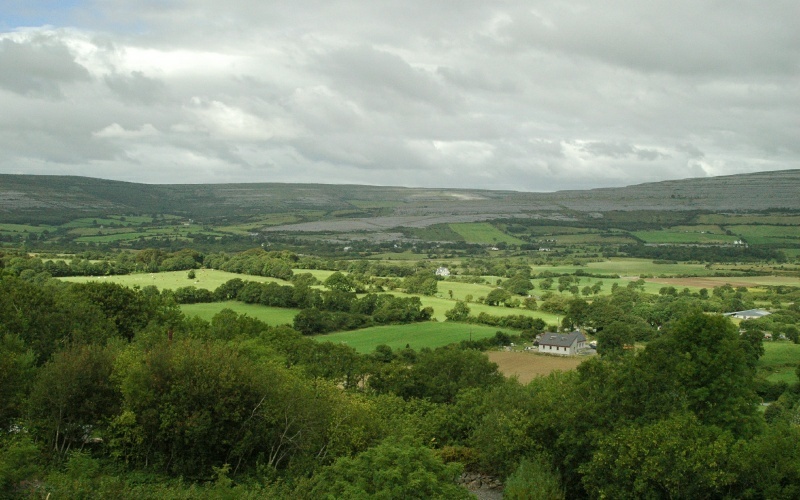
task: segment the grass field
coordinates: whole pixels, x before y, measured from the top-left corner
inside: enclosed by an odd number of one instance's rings
[[[570,234],[575,234],[592,232],[590,229],[566,226],[533,226],[525,229],[525,232],[535,236],[561,235]]]
[[[640,231],[631,233],[647,243],[660,244],[731,244],[738,239],[736,236],[729,236],[720,232],[712,233],[704,232],[665,230],[657,231]]]
[[[318,340],[345,344],[352,347],[361,353],[368,353],[374,351],[375,347],[382,344],[388,345],[393,349],[402,349],[407,345],[416,350],[426,347],[434,348],[469,339],[477,340],[482,338],[493,337],[498,330],[512,333],[512,331],[485,326],[446,322],[424,322],[410,324],[381,326],[346,332],[339,332],[313,337]]]
[[[765,354],[759,359],[758,366],[758,370],[762,373],[766,374],[766,378],[772,382],[784,381],[790,384],[794,384],[798,382],[796,371],[797,367],[800,362],[800,344],[796,344],[786,341],[764,342]]]
[[[409,251],[403,252],[389,252],[370,255],[367,259],[372,260],[402,261],[406,261],[413,262],[427,259],[427,254],[416,253]]]
[[[713,274],[713,270],[705,268],[704,264],[679,263],[675,264],[655,264],[651,259],[623,258],[612,258],[612,259],[595,262],[590,262],[583,266],[568,265],[564,266],[532,266],[532,273],[538,273],[544,271],[548,271],[560,273],[573,273],[578,270],[582,270],[587,273],[600,274],[616,274],[621,276],[660,275],[673,276],[683,274],[689,274],[706,275]]]
[[[504,233],[488,223],[454,223],[448,225],[451,229],[463,237],[467,243],[484,244],[493,244],[502,242],[516,245],[526,243],[517,238]]]
[[[292,324],[294,317],[299,311],[298,309],[269,307],[255,304],[247,304],[235,301],[197,304],[187,304],[181,305],[181,309],[184,314],[188,316],[196,316],[209,322],[218,312],[224,309],[230,309],[239,314],[245,314],[250,317],[257,319],[272,326],[287,324]]]
[[[616,244],[635,244],[635,239],[624,234],[617,234],[609,235],[597,233],[584,233],[582,234],[575,234],[557,235],[546,238],[556,240],[552,243],[542,242],[541,246],[545,247],[549,245],[561,246],[566,245],[583,245]]]
[[[0,232],[19,233],[34,233],[39,234],[46,230],[50,232],[54,231],[57,227],[45,225],[32,225],[22,224],[4,223],[0,223]]]
[[[195,269],[196,277],[193,281],[187,278],[188,271],[179,271],[148,274],[146,273],[115,276],[89,277],[74,277],[60,278],[65,281],[76,282],[101,281],[118,283],[127,286],[138,286],[142,287],[152,285],[156,286],[159,290],[164,289],[174,289],[187,286],[193,286],[210,290],[214,290],[221,285],[231,279],[238,278],[248,281],[267,282],[276,282],[282,284],[288,284],[288,282],[272,278],[244,275],[209,269]]]
[[[315,278],[321,282],[323,282],[331,275],[335,273],[335,271],[323,270],[296,269],[293,269],[293,273],[298,274],[304,274],[308,273],[315,277]]]
[[[783,243],[796,244],[800,243],[800,231],[797,226],[779,226],[757,225],[736,225],[727,227],[734,234],[739,235],[749,243],[758,245],[765,244],[781,244]]]
[[[800,287],[800,278],[788,276],[744,276],[740,277],[706,277],[651,279],[651,281],[665,285],[669,285],[681,289],[686,286],[691,289],[698,288],[704,288],[711,289],[715,287],[730,284],[735,287],[741,286],[746,287],[769,286],[783,285]]]
[[[291,214],[272,214],[260,218],[256,221],[234,225],[219,226],[215,226],[216,230],[223,232],[235,234],[245,235],[265,227],[270,226],[295,223],[301,221],[301,218]]]
[[[466,283],[445,280],[438,283],[438,287],[439,293],[442,297],[449,298],[449,291],[453,290],[453,298],[459,300],[466,300],[466,295],[472,295],[473,299],[483,296],[484,297],[495,288],[495,285]]]
[[[774,224],[800,226],[800,216],[794,215],[787,215],[771,214],[767,215],[753,214],[744,215],[722,214],[705,214],[697,216],[696,221],[701,224],[716,224],[720,225],[739,224],[749,224],[754,225],[765,224],[769,225]]]
[[[493,306],[477,303],[469,303],[468,306],[471,310],[470,314],[476,316],[482,312],[496,316],[520,315],[541,318],[549,324],[557,323],[558,317],[557,315],[539,311],[533,311],[522,308],[509,308],[498,306]],[[400,297],[410,297],[415,296],[420,297],[423,307],[431,307],[434,311],[433,318],[439,321],[446,321],[445,312],[453,308],[456,302],[455,299],[449,299],[446,294],[448,288],[444,288],[444,295],[435,297],[411,295],[395,291],[387,293]],[[440,292],[442,289],[442,282],[439,282]],[[477,294],[474,298],[478,298]]]

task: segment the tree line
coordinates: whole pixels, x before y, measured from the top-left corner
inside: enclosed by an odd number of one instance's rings
[[[344,345],[314,340],[290,325],[275,327],[225,309],[209,321],[182,315],[174,296],[151,287],[132,289],[109,283],[76,284],[27,278],[5,271],[0,277],[0,492],[10,498],[150,497],[313,498],[417,497],[467,498],[467,492],[454,482],[463,469],[487,472],[505,480],[507,498],[527,498],[542,490],[557,498],[796,498],[800,493],[800,392],[796,383],[773,395],[778,400],[762,413],[756,364],[763,351],[762,330],[797,321],[797,306],[788,305],[774,318],[743,323],[744,335],[725,317],[704,312],[700,304],[749,299],[746,291],[724,286],[702,297],[665,288],[657,297],[644,293],[634,284],[589,301],[573,297],[566,305],[563,327],[596,331],[601,354],[580,364],[579,370],[538,378],[527,384],[502,377],[493,363],[471,344],[431,350],[379,348],[363,355]],[[314,292],[318,312],[358,312],[373,321],[384,311],[423,311],[412,304],[369,294],[359,296],[337,277],[328,291]],[[211,292],[221,298],[283,299],[308,287],[231,281]],[[775,300],[785,299],[793,290],[773,290]],[[647,338],[645,348],[625,349],[632,342]],[[465,310],[452,320],[471,320],[470,310]]]

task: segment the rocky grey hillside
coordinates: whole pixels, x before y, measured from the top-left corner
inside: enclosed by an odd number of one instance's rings
[[[79,216],[98,216],[110,213],[173,213],[202,220],[278,213],[315,211],[319,220],[330,220],[354,229],[364,228],[366,219],[379,228],[403,225],[428,225],[445,220],[475,221],[514,215],[535,217],[542,213],[551,218],[554,213],[659,210],[755,211],[780,209],[800,210],[800,169],[739,175],[658,182],[625,187],[546,193],[452,189],[438,189],[341,185],[261,183],[245,184],[154,185],[65,176],[0,175],[0,222],[53,222]]]

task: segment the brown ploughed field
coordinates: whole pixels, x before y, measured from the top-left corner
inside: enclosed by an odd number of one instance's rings
[[[527,352],[501,351],[491,351],[487,353],[490,361],[498,364],[500,372],[509,377],[516,375],[521,383],[526,383],[538,376],[544,376],[556,370],[565,371],[575,369],[587,357],[560,357]]]

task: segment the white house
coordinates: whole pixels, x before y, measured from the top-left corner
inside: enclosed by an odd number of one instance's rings
[[[726,313],[723,315],[739,319],[757,319],[771,314],[770,312],[762,309],[753,309],[749,310]]]
[[[448,268],[446,267],[440,267],[435,270],[435,275],[445,277],[450,276],[450,272]]]
[[[538,341],[538,348],[540,353],[544,353],[568,356],[577,354],[579,350],[586,347],[586,338],[579,330],[568,334],[563,334],[548,332],[541,334]]]

